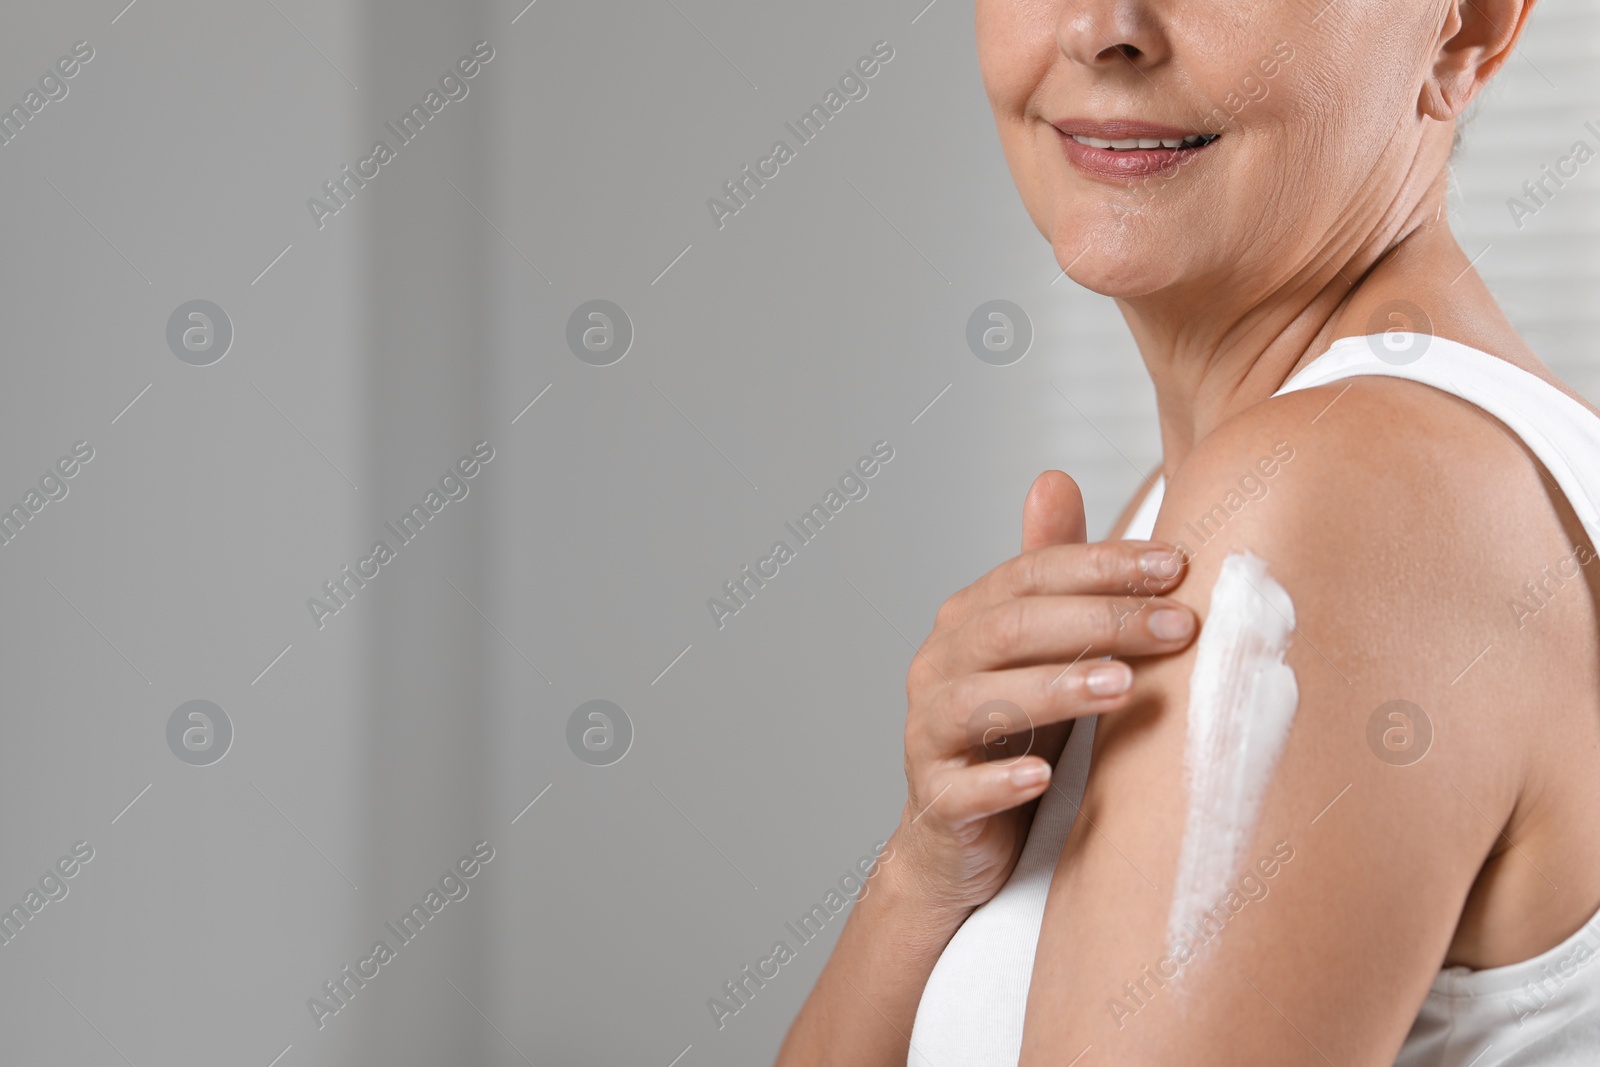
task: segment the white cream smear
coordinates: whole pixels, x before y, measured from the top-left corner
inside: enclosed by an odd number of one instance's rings
[[[1202,920],[1230,894],[1233,879],[1256,824],[1264,794],[1286,742],[1298,704],[1297,677],[1283,659],[1295,626],[1293,603],[1283,587],[1267,574],[1265,562],[1248,551],[1226,556],[1212,591],[1210,609],[1197,642],[1197,655],[1190,683],[1184,763],[1189,808],[1167,928],[1167,945],[1184,960],[1209,938],[1200,933]]]

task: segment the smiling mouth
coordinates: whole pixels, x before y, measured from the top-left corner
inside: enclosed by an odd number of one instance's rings
[[[1125,119],[1101,121],[1085,119],[1065,119],[1053,123],[1068,161],[1077,171],[1089,177],[1123,183],[1159,175],[1169,178],[1203,155],[1222,138],[1220,133],[1195,132],[1178,127]]]
[[[1171,150],[1201,147],[1218,139],[1220,134],[1198,134],[1178,139],[1134,138],[1112,140],[1073,134],[1072,139],[1081,144],[1094,148],[1116,151],[1163,149]]]

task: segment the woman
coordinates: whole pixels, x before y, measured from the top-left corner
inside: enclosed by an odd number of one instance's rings
[[[1112,541],[1086,545],[1081,500],[1069,478],[1049,471],[1029,491],[1021,554],[947,600],[908,672],[906,811],[779,1057],[780,1065],[1402,1064],[1447,1067],[1600,1063],[1600,834],[1600,678],[1593,541],[1600,530],[1600,416],[1554,377],[1519,339],[1449,231],[1445,215],[1448,160],[1461,112],[1512,54],[1532,3],[1522,0],[977,0],[979,60],[1006,156],[1026,209],[1073,280],[1118,300],[1156,389],[1163,454],[1160,478],[1125,511]],[[1203,746],[1220,725],[1256,737],[1238,751]],[[1212,682],[1226,668],[1249,699],[1220,699]],[[999,732],[1014,746],[1004,759],[969,742]],[[1226,879],[1210,898],[1196,868]]]

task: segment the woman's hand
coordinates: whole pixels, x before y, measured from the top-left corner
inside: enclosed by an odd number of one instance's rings
[[[908,671],[905,761],[909,790],[902,820],[881,860],[896,865],[896,881],[910,890],[921,905],[959,917],[994,895],[1010,875],[1026,837],[1036,800],[1047,790],[1069,720],[1124,708],[1132,681],[1132,668],[1115,657],[1170,653],[1186,647],[1194,636],[1195,618],[1189,608],[1160,596],[1180,584],[1185,561],[1171,545],[1147,541],[1088,542],[1081,493],[1068,475],[1049,470],[1034,481],[1025,504],[1022,552],[945,601]]]
[[[951,936],[974,907],[993,896],[1011,873],[1069,725],[1078,716],[1118,710],[1129,702],[1125,687],[1096,693],[1091,672],[1109,667],[1113,675],[1132,679],[1127,665],[1101,657],[1178,651],[1192,640],[1193,613],[1159,596],[1179,585],[1185,568],[1171,546],[1150,542],[1109,541],[1087,545],[1081,495],[1069,476],[1049,470],[1034,481],[1025,505],[1022,553],[945,601],[907,676],[908,710],[905,740],[908,799],[902,818],[857,902],[812,993],[793,1024],[778,1058],[778,1067],[889,1066],[906,1064],[908,1038],[925,983]],[[1043,772],[1031,782],[1017,771]],[[1140,564],[1152,552],[1159,560]]]

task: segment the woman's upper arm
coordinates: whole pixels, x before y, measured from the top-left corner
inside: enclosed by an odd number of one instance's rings
[[[1068,1062],[1086,1048],[1081,1064],[1390,1063],[1448,950],[1466,895],[1518,797],[1521,759],[1516,740],[1497,733],[1499,709],[1516,703],[1515,654],[1474,666],[1490,609],[1503,611],[1500,582],[1517,566],[1471,485],[1469,448],[1483,448],[1485,465],[1504,462],[1507,451],[1483,439],[1437,440],[1456,414],[1432,399],[1419,405],[1445,425],[1351,433],[1354,424],[1387,416],[1394,389],[1346,399],[1340,427],[1311,422],[1328,398],[1313,390],[1272,400],[1213,433],[1174,477],[1152,536],[1186,546],[1192,568],[1176,594],[1202,617],[1201,639],[1177,656],[1135,664],[1141,698],[1134,711],[1100,720],[1088,788],[1052,885],[1035,964],[1022,1060],[1023,1067]],[[1191,805],[1185,755],[1193,669],[1211,631],[1223,635],[1228,620],[1212,617],[1212,593],[1226,558],[1249,552],[1292,601],[1293,629],[1281,605],[1254,604],[1282,621],[1298,700],[1252,819],[1229,845],[1226,817],[1201,820],[1201,857],[1226,860],[1224,892],[1205,890],[1182,939],[1190,953],[1174,952],[1169,927]],[[1206,762],[1230,781],[1248,772],[1229,736]],[[1410,763],[1401,743],[1432,727],[1427,757]],[[1216,812],[1249,812],[1249,788],[1215,805]],[[1265,726],[1249,744],[1258,751],[1273,732]]]

